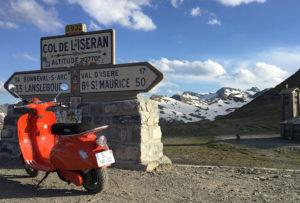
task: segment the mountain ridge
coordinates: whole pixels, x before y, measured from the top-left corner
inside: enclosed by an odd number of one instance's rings
[[[0,125],[2,125],[4,121],[4,119],[7,113],[7,108],[9,104],[1,104],[0,107]]]
[[[185,123],[190,122],[194,122],[203,120],[207,120],[214,121],[218,116],[226,115],[232,112],[253,100],[255,98],[259,95],[263,94],[266,90],[261,91],[256,87],[245,90],[234,88],[227,87],[223,87],[214,93],[208,93],[204,94],[186,91],[181,94],[176,94],[171,96],[171,97],[159,95],[152,95],[150,99],[154,100],[159,104],[160,123],[163,125],[174,124],[172,123],[183,122]]]

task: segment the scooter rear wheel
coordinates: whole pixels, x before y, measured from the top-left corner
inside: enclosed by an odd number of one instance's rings
[[[98,193],[103,191],[107,183],[108,176],[107,173],[107,169],[105,168],[96,168],[98,169],[93,169],[88,172],[83,178],[83,186],[88,192],[93,194]]]

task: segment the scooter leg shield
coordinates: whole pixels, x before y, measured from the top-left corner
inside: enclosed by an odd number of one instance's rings
[[[31,139],[30,138],[29,132],[28,132],[25,130],[29,127],[26,127],[29,114],[25,114],[19,118],[18,123],[18,136],[20,148],[24,159],[25,163],[29,164],[30,161],[34,160],[34,156]]]

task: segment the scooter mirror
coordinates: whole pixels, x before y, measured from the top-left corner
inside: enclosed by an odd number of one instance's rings
[[[8,87],[9,90],[13,92],[15,92],[16,88],[17,87],[13,84],[9,84]]]
[[[9,90],[15,94],[18,98],[22,99],[16,92],[16,86],[13,84],[9,84],[8,87]]]
[[[68,90],[69,86],[67,85],[69,84],[63,83],[61,85],[60,83],[60,88],[63,92],[64,91]]]

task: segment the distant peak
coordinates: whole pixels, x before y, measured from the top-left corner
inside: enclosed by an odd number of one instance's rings
[[[256,87],[251,87],[253,88],[247,89],[247,91],[260,92],[260,89]]]

